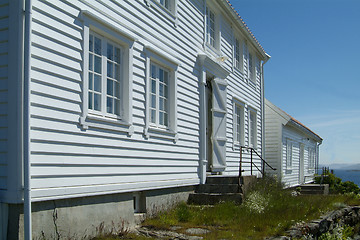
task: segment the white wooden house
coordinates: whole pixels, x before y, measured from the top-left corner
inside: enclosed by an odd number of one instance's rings
[[[239,170],[239,150],[241,145],[254,147],[261,155],[263,151],[264,82],[262,65],[270,58],[227,0],[0,0],[0,191],[2,236],[7,234],[10,239],[22,238],[22,220],[25,219],[25,235],[29,236],[32,230],[34,238],[43,233],[46,238],[57,236],[70,237],[85,231],[89,236],[102,222],[107,226],[114,222],[123,221],[130,225],[134,222],[134,212],[152,212],[184,199],[194,186],[205,181],[206,173],[237,174]],[[243,164],[244,175],[249,174],[249,166]],[[255,163],[262,165],[258,158]]]
[[[322,142],[322,138],[300,122],[276,106],[266,99],[265,100],[265,156],[266,160],[269,164],[277,169],[275,172],[266,167],[269,171],[269,174],[274,174],[288,187],[297,186],[306,183],[312,182],[319,165],[319,146]]]

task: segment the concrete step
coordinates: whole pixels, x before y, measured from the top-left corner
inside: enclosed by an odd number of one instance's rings
[[[223,194],[225,193],[221,194],[210,193],[212,194],[206,193],[195,193],[189,195],[188,203],[190,204],[205,205],[212,205],[217,204],[221,202],[231,201],[237,204],[241,204],[242,203],[243,195],[240,193],[235,193],[229,194],[231,193]]]
[[[241,187],[237,184],[204,184],[202,185],[198,185],[196,190],[194,191],[197,193],[241,193],[242,191]]]
[[[301,190],[300,194],[301,193],[303,195],[323,195],[324,193],[324,191],[322,190]]]
[[[233,176],[215,175],[208,175],[206,179],[206,184],[239,184],[239,177],[237,176]]]
[[[305,195],[315,194],[313,195],[317,194],[328,195],[329,193],[329,185],[327,184],[305,184],[300,186],[301,188],[301,194],[307,194]]]

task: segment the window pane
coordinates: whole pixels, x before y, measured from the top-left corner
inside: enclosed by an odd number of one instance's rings
[[[115,62],[119,64],[120,64],[121,55],[120,50],[119,48],[114,48],[116,49],[115,54]]]
[[[101,75],[101,57],[95,56],[95,67],[94,71],[97,73],[100,73]]]
[[[114,91],[113,90],[113,81],[108,79],[107,80],[107,94],[113,96]]]
[[[120,115],[120,100],[113,100],[115,101],[114,112],[116,115]]]
[[[95,73],[94,78],[94,90],[98,92],[101,92],[101,77],[100,75],[96,75]]]
[[[155,95],[156,91],[156,81],[154,80],[152,80],[151,93],[154,93]]]
[[[164,113],[163,112],[159,112],[159,123],[160,125],[164,125]]]
[[[93,70],[93,54],[90,54],[89,52],[89,70]]]
[[[109,60],[107,63],[107,76],[111,78],[113,78],[113,62],[112,64]]]
[[[151,66],[151,78],[155,79],[156,77],[156,66],[152,65]]]
[[[156,95],[151,95],[151,106],[152,108],[156,108]]]
[[[166,113],[164,113],[164,125],[167,126],[168,126],[168,114]]]
[[[108,97],[107,98],[107,112],[109,113],[113,113],[113,99]]]
[[[168,82],[169,75],[167,71],[164,71],[164,82],[167,86]]]
[[[93,52],[93,36],[91,33],[89,36],[89,51],[92,52]]]
[[[89,73],[88,80],[88,85],[90,86],[88,86],[90,90],[93,90],[93,74],[91,73]]]
[[[115,75],[114,77],[116,80],[120,80],[120,73],[121,75],[120,70],[120,65],[115,65]]]
[[[120,98],[120,84],[117,82],[115,82],[115,96],[116,98]]]
[[[89,109],[93,109],[93,93],[89,92],[88,99],[88,107]]]
[[[164,99],[163,98],[159,98],[159,109],[163,111],[164,109]]]
[[[155,110],[151,110],[151,115],[150,120],[152,123],[156,123],[156,114]]]
[[[101,39],[100,39],[96,37],[95,38],[95,42],[94,51],[96,54],[101,55]]]
[[[112,45],[108,43],[107,46],[107,58],[110,60],[114,60],[113,56],[114,54],[113,46]]]
[[[159,94],[160,96],[164,96],[164,85],[163,84],[159,84]]]
[[[100,111],[101,109],[101,95],[99,94],[94,94],[94,110]]]
[[[160,82],[164,82],[164,73],[163,69],[159,68],[159,80]]]

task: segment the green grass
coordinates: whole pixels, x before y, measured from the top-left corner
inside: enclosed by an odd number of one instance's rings
[[[242,205],[236,205],[231,202],[226,202],[213,206],[195,206],[182,203],[170,211],[161,213],[156,217],[145,221],[143,225],[159,229],[168,229],[174,225],[183,227],[178,231],[180,232],[192,227],[196,227],[209,229],[212,232],[204,236],[204,239],[262,239],[268,236],[273,236],[282,234],[293,225],[298,222],[307,221],[318,218],[321,214],[345,205],[360,205],[360,196],[354,194],[325,196],[321,195],[292,196],[290,190],[283,190],[281,186],[272,180],[268,179],[262,179],[254,188]],[[150,239],[148,238],[137,238],[129,235],[127,239]]]

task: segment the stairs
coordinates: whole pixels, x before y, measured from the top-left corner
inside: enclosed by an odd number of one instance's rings
[[[328,195],[329,193],[329,185],[327,184],[305,184],[300,186],[301,188],[301,189],[300,193],[304,195],[317,195],[315,194],[324,195]]]
[[[231,201],[237,204],[241,204],[242,202],[244,192],[248,189],[248,186],[257,178],[254,176],[241,177],[235,176],[211,175],[207,176],[206,183],[197,186],[195,193],[189,195],[188,203],[192,204],[203,205],[213,205],[225,201]]]

